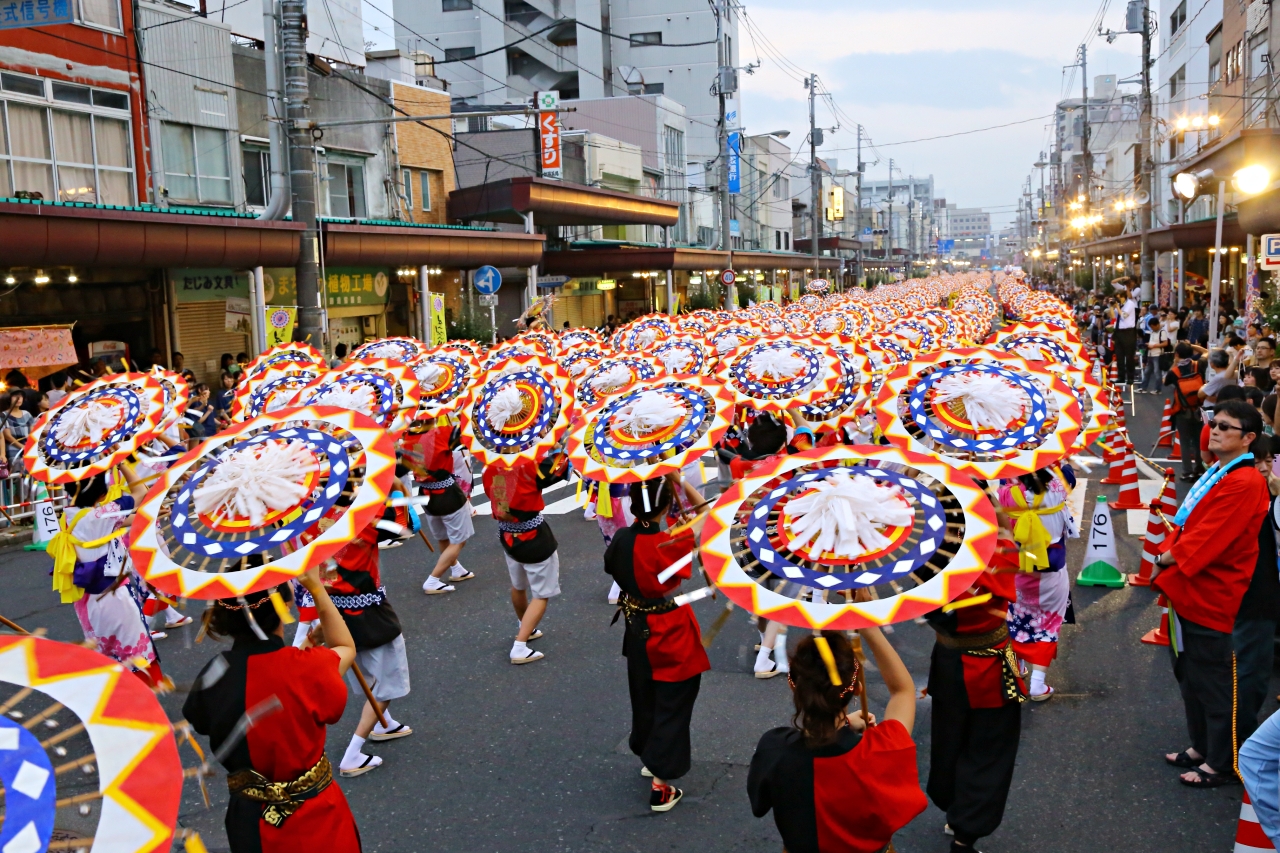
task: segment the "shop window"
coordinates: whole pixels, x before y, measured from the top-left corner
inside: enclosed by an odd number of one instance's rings
[[[270,195],[269,182],[270,178],[269,151],[257,147],[245,146],[242,149],[243,177],[245,193],[245,201],[248,206],[265,208]]]
[[[171,200],[212,204],[230,204],[232,200],[230,172],[228,162],[228,135],[226,131],[164,122],[162,126],[161,145],[165,176],[165,188]]]
[[[329,162],[327,180],[328,188],[329,214],[334,217],[353,218],[360,219],[366,216],[364,169],[360,164]]]
[[[129,125],[127,121],[94,114],[86,111],[67,111],[31,104],[10,101],[0,103],[0,184],[0,196],[9,197],[19,192],[37,194],[40,199],[124,205],[132,204],[133,193]],[[91,103],[91,94],[84,102]]]
[[[420,171],[421,203],[421,210],[426,211],[431,211],[431,201],[430,172],[426,170]]]

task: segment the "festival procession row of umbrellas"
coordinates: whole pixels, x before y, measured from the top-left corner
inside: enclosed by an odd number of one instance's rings
[[[709,510],[698,549],[707,587],[682,598],[690,601],[719,590],[734,604],[781,623],[811,629],[853,629],[911,619],[955,601],[987,567],[997,544],[997,524],[985,482],[1018,476],[1052,465],[1094,441],[1108,424],[1106,398],[1064,303],[996,272],[1000,305],[989,293],[993,275],[972,273],[887,284],[868,291],[832,294],[820,280],[796,303],[641,317],[607,336],[595,330],[528,331],[490,348],[464,339],[433,347],[411,338],[389,338],[361,345],[336,369],[305,342],[274,347],[250,363],[237,387],[230,428],[184,452],[180,429],[189,393],[183,378],[165,369],[105,376],[73,392],[35,423],[24,452],[31,477],[52,484],[74,484],[130,466],[151,485],[133,517],[128,541],[133,570],[159,593],[181,599],[235,598],[287,582],[331,557],[384,512],[394,486],[398,443],[418,430],[457,423],[463,444],[486,467],[564,453],[581,479],[596,484],[645,481],[699,465],[704,455],[763,412],[789,422],[796,413],[828,438],[811,451],[779,457],[726,488]],[[181,770],[172,737],[164,736],[113,779],[102,772],[102,797],[131,812],[143,825],[173,829]],[[24,660],[0,670],[0,680],[44,690],[40,662],[66,652],[68,664],[93,668],[80,647],[27,638],[0,638],[0,659]],[[119,712],[168,729],[154,699],[117,678],[91,689],[131,693]],[[32,825],[38,839],[49,843],[54,803],[50,797]],[[155,847],[127,834],[94,850],[146,850]],[[89,731],[101,765],[113,734]],[[18,828],[11,794],[0,845]],[[11,787],[0,759],[0,782]]]

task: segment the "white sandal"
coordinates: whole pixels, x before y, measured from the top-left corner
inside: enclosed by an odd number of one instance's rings
[[[515,665],[525,664],[535,662],[544,658],[544,653],[530,649],[527,655],[521,658],[511,657],[510,662]]]
[[[364,760],[360,766],[355,768],[350,769],[340,768],[340,776],[348,778],[359,776],[379,767],[382,763],[381,757],[376,756],[364,755]]]

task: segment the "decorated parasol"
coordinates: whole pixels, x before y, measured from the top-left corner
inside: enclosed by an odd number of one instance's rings
[[[601,336],[593,329],[579,327],[568,330],[560,336],[559,343],[562,352],[583,344],[600,344]]]
[[[828,281],[824,279],[815,279],[808,282],[804,288],[810,293],[824,293],[831,287]]]
[[[543,355],[554,358],[562,349],[562,345],[555,334],[544,331],[524,331],[514,337],[510,342],[515,345],[532,347]]]
[[[164,414],[157,428],[157,433],[164,433],[177,424],[185,413],[189,403],[189,389],[187,381],[182,375],[159,366],[153,366],[151,373],[161,385],[164,393]]]
[[[251,378],[273,368],[287,368],[294,365],[303,368],[324,368],[326,364],[323,353],[308,344],[299,342],[291,342],[274,346],[257,356],[245,369],[245,375]]]
[[[669,374],[700,374],[709,372],[714,361],[714,354],[697,339],[690,337],[674,337],[662,342],[652,349],[648,355]]]
[[[288,361],[284,367],[270,368],[266,371],[244,379],[237,388],[232,402],[231,419],[238,422],[248,420],[262,414],[274,412],[291,405],[301,391],[317,379],[322,371],[320,367],[305,367]]]
[[[188,598],[209,599],[235,597],[274,586],[304,573],[344,547],[383,511],[395,471],[394,436],[365,414],[333,406],[303,406],[259,416],[206,440],[167,469],[139,506],[130,532],[130,553],[136,569],[145,580],[163,592]],[[333,525],[317,525],[323,517]]]
[[[587,370],[580,378],[574,381],[574,401],[579,408],[590,408],[609,396],[617,393],[637,381],[655,378],[662,370],[649,359],[638,355],[609,356]]]
[[[890,447],[859,445],[816,449],[780,457],[729,486],[712,509],[701,533],[700,554],[710,581],[734,602],[752,613],[795,627],[842,630],[889,624],[922,616],[957,599],[985,569],[996,546],[997,527],[992,503],[972,479],[935,457]],[[874,600],[854,602],[855,593],[871,587]]]
[[[348,355],[347,361],[357,361],[365,359],[385,359],[409,365],[431,348],[416,338],[408,337],[389,337],[361,344],[351,351]]]
[[[829,344],[838,356],[840,368],[840,377],[836,389],[831,395],[801,407],[802,416],[813,425],[819,424],[838,429],[861,415],[863,406],[855,409],[855,404],[868,398],[871,386],[870,360],[857,347],[852,338],[836,335],[817,336],[817,340]]]
[[[618,338],[618,350],[628,352],[646,352],[655,344],[678,333],[668,317],[661,315],[648,315],[636,319],[623,328],[622,333]]]
[[[55,408],[41,415],[32,428],[24,449],[24,463],[32,478],[47,483],[67,483],[80,481],[113,468],[158,435],[165,416],[164,389],[160,381],[152,374],[128,373],[104,376],[72,392]]]
[[[762,332],[753,326],[741,323],[723,324],[709,335],[709,341],[711,345],[719,355],[724,356],[744,343],[755,340],[762,336]]]
[[[715,374],[733,393],[737,402],[761,411],[781,412],[793,406],[811,404],[830,396],[837,389],[841,373],[838,356],[831,346],[813,339],[788,336],[767,336],[738,347],[721,359]]]
[[[371,417],[385,428],[400,432],[416,417],[422,392],[416,375],[407,365],[384,359],[364,359],[359,361],[349,362],[320,376],[298,395],[297,404],[336,406],[360,412]]]
[[[679,317],[676,321],[676,326],[679,333],[690,335],[704,335],[715,325],[715,321],[701,315],[691,314]]]
[[[1049,466],[1065,456],[1076,441],[1081,427],[1081,412],[1075,396],[1060,377],[1021,358],[977,347],[933,352],[895,369],[886,379],[874,403],[882,434],[894,445],[910,450],[935,454],[969,475],[987,480],[1014,477]]]
[[[454,412],[465,403],[466,395],[479,376],[479,367],[474,357],[461,351],[439,348],[425,353],[410,365],[418,384],[420,396],[418,417],[436,417]]]
[[[523,344],[508,341],[489,350],[481,363],[481,370],[486,372],[495,368],[500,368],[510,358],[534,356],[541,358],[551,358],[543,350],[541,346],[527,343]]]
[[[461,439],[471,453],[485,466],[500,460],[512,462],[520,458],[539,461],[546,452],[560,443],[568,427],[565,393],[568,377],[556,362],[536,355],[510,357],[500,368],[487,372],[460,412]]]
[[[124,666],[84,647],[34,636],[0,635],[0,782],[3,786],[4,821],[0,831],[0,849],[12,853],[33,853],[52,849],[93,851],[97,853],[152,853],[169,850],[174,840],[184,776],[171,724],[152,690]]]
[[[647,480],[676,471],[710,451],[731,425],[734,408],[733,395],[712,379],[694,374],[644,380],[582,413],[571,428],[566,448],[570,461],[585,478],[601,481],[625,483]]]
[[[568,353],[559,357],[558,361],[569,377],[575,380],[582,376],[589,369],[606,357],[605,349],[601,345],[595,344],[578,344]]]

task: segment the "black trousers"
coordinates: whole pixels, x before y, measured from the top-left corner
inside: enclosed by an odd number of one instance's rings
[[[1133,383],[1136,354],[1137,328],[1117,329],[1112,333],[1117,355],[1118,383]]]
[[[628,657],[628,680],[632,711],[632,728],[628,746],[657,778],[667,781],[680,778],[687,773],[691,765],[690,723],[694,705],[700,689],[700,674],[679,682],[655,682],[646,666],[632,664]]]
[[[948,823],[961,843],[972,845],[978,839],[993,833],[1001,823],[1013,775],[1021,733],[1021,705],[1015,702],[996,708],[971,709],[964,685],[959,652],[935,646],[929,681],[932,710],[930,769],[926,792],[935,805],[946,812]]]
[[[1181,445],[1183,474],[1191,475],[1204,468],[1200,455],[1200,436],[1203,426],[1199,408],[1188,411],[1181,411],[1171,416],[1172,425],[1177,432]]]
[[[1251,736],[1258,727],[1258,715],[1270,693],[1270,679],[1274,662],[1275,619],[1238,619],[1235,624],[1232,636],[1236,660],[1236,678],[1238,706],[1236,740],[1237,745],[1241,744]]]
[[[1182,652],[1174,654],[1172,643],[1170,649],[1174,672],[1183,698],[1188,731],[1193,749],[1205,757],[1205,762],[1217,773],[1233,773],[1237,743],[1232,735],[1238,706],[1235,686],[1233,634],[1217,631],[1179,617],[1184,647]]]

